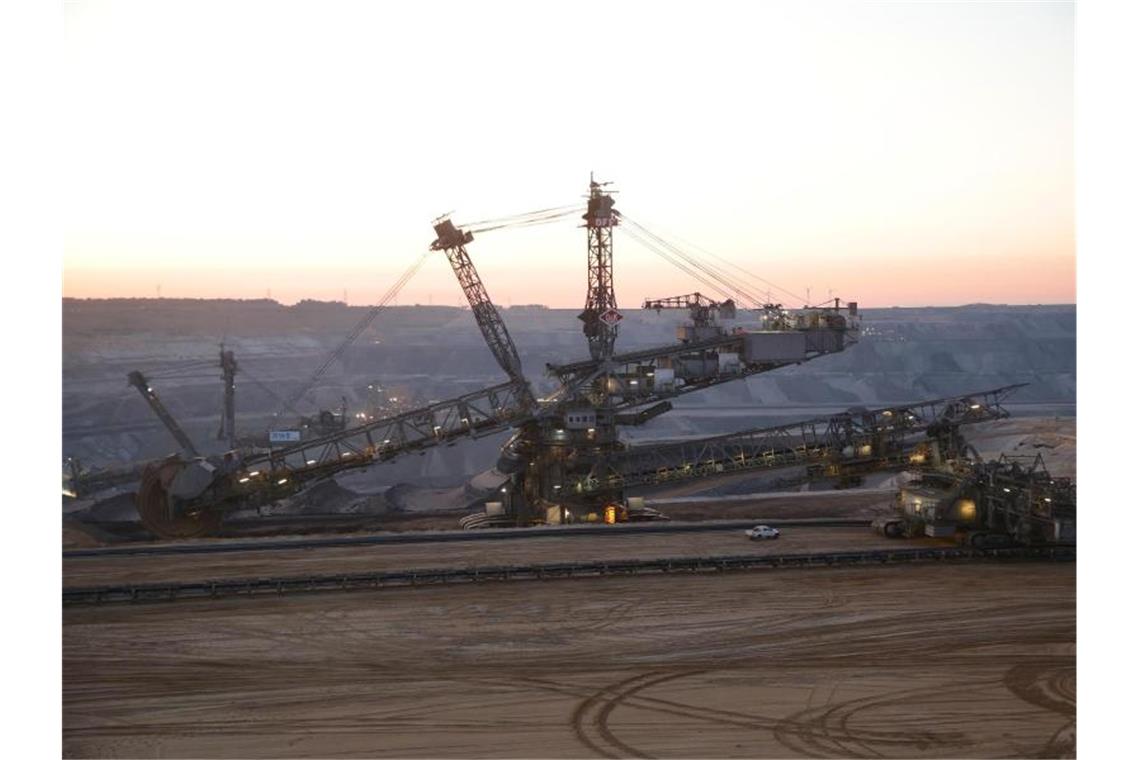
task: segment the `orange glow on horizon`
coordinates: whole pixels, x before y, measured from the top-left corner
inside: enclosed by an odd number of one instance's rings
[[[1071,253],[1053,252],[1044,255],[950,257],[943,259],[868,258],[830,264],[825,278],[818,271],[784,263],[756,269],[778,284],[814,280],[811,292],[813,302],[824,302],[830,290],[844,300],[857,300],[863,307],[918,306],[950,306],[974,303],[1015,304],[1063,304],[1076,302],[1075,258]],[[340,302],[346,294],[350,305],[372,305],[398,275],[391,271],[344,270],[315,274],[241,272],[235,276],[217,272],[171,271],[162,273],[104,270],[73,271],[65,274],[63,296],[78,298],[223,298],[255,299],[268,296],[287,305],[305,299]],[[482,276],[493,299],[502,305],[541,304],[558,308],[582,307],[586,288],[584,260],[568,260],[558,267],[556,276],[524,268],[514,271],[491,268]],[[710,289],[675,270],[651,266],[635,273],[622,265],[620,248],[615,254],[617,274],[616,288],[622,308],[638,308],[643,299]],[[397,299],[398,304],[462,305],[462,294],[451,272],[437,266],[414,277]],[[791,306],[802,306],[791,295],[740,277],[751,292]]]

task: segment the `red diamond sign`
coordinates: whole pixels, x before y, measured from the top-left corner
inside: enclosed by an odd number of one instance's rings
[[[610,328],[614,328],[623,319],[623,315],[616,309],[610,308],[600,314],[598,319]]]

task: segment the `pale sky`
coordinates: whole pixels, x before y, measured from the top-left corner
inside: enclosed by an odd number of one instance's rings
[[[1074,302],[1073,123],[1073,7],[1067,3],[468,3],[196,2],[66,3],[65,296],[174,296],[312,299],[373,303],[432,240],[432,217],[451,210],[460,222],[579,202],[591,173],[614,182],[618,209],[660,234],[678,236],[800,294],[809,286],[816,301],[831,291],[867,306]],[[586,289],[584,230],[568,223],[479,234],[468,249],[496,302],[581,306]],[[622,306],[703,288],[621,233],[615,237],[616,288]],[[399,303],[457,303],[459,288],[440,253],[406,286]]]

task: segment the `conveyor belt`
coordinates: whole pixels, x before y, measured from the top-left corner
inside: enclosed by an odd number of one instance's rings
[[[1070,545],[979,550],[966,548],[906,548],[868,551],[671,558],[455,568],[417,569],[368,573],[260,578],[179,583],[161,583],[63,589],[63,605],[154,602],[235,597],[269,596],[322,591],[343,591],[493,581],[517,581],[621,575],[649,575],[680,572],[687,573],[830,566],[851,566],[940,561],[1075,561],[1076,549]]]

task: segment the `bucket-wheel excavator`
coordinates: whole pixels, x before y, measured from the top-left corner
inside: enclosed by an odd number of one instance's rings
[[[677,343],[623,353],[613,352],[621,316],[613,294],[612,233],[625,220],[601,184],[592,181],[583,219],[588,233],[589,293],[581,318],[591,358],[546,368],[560,387],[544,399],[537,399],[524,375],[519,354],[466,249],[475,235],[444,217],[434,221],[436,237],[430,249],[446,254],[487,345],[508,379],[502,384],[269,451],[247,454],[234,451],[220,458],[198,458],[188,450],[145,467],[138,492],[138,509],[146,527],[162,537],[191,537],[213,532],[228,511],[285,498],[339,472],[370,465],[426,448],[515,429],[498,462],[504,479],[500,491],[502,519],[517,525],[572,521],[624,504],[624,462],[637,460],[644,452],[626,447],[617,433],[621,426],[641,424],[669,410],[672,398],[844,350],[857,339],[857,306],[836,303],[790,311],[757,298],[718,269],[699,261],[633,221],[630,236],[695,276],[708,286],[737,297],[710,306],[702,296],[657,300],[652,308],[688,307],[695,319],[679,328]],[[712,315],[728,318],[748,302],[760,315],[758,322],[729,326]],[[522,226],[567,215],[565,207],[512,218]],[[359,329],[325,362],[324,367],[363,329]],[[506,226],[489,224],[476,231]]]

